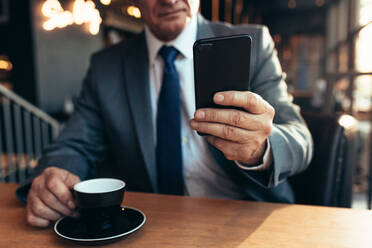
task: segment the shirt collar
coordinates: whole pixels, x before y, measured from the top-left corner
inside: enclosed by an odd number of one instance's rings
[[[193,45],[196,40],[197,34],[197,18],[198,17],[194,16],[187,25],[184,29],[177,37],[177,38],[169,42],[164,42],[155,37],[150,30],[146,24],[145,27],[145,32],[150,64],[151,65],[153,64],[158,54],[158,52],[163,45],[174,46],[185,58],[192,59],[193,57]]]

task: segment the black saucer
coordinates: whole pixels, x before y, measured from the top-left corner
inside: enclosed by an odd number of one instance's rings
[[[120,238],[134,232],[143,226],[146,220],[144,213],[137,209],[125,206],[119,215],[115,217],[115,221],[114,226],[100,233],[96,233],[88,232],[86,224],[80,219],[76,219],[71,217],[63,217],[56,222],[54,227],[54,231],[61,237],[69,240],[81,242],[93,242],[108,241]]]

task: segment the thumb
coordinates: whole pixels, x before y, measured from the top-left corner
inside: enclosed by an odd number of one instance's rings
[[[68,171],[64,181],[66,185],[69,189],[71,189],[75,186],[74,185],[80,182],[80,178],[76,175],[69,172]]]

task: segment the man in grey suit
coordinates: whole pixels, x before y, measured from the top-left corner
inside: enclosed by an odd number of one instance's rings
[[[75,183],[98,174],[110,175],[125,180],[128,190],[148,192],[165,193],[163,184],[172,180],[173,174],[165,174],[159,168],[159,147],[165,135],[160,135],[159,126],[163,125],[162,119],[175,114],[163,110],[161,105],[164,89],[170,78],[169,70],[173,70],[171,77],[180,89],[176,94],[179,104],[178,127],[168,126],[170,133],[173,127],[180,133],[178,141],[171,145],[182,149],[182,180],[182,194],[194,196],[257,200],[261,201],[294,202],[293,192],[286,178],[304,170],[310,162],[312,154],[312,141],[311,136],[299,113],[299,108],[291,103],[272,41],[267,28],[259,26],[231,26],[226,24],[209,22],[196,13],[199,7],[199,0],[132,0],[140,8],[145,24],[145,31],[126,43],[108,48],[93,55],[88,73],[74,113],[57,141],[46,150],[34,173],[17,191],[18,197],[27,197],[27,221],[33,226],[46,226],[63,215],[75,215],[75,203],[70,191]],[[250,72],[251,92],[228,91],[216,93],[214,100],[216,104],[243,109],[202,109],[195,112],[192,52],[192,45],[196,39],[237,34],[251,34],[253,42]],[[174,53],[173,60],[168,63],[162,52],[164,47]],[[174,169],[175,163],[166,164],[165,173]],[[205,138],[197,135],[196,130],[208,134]],[[174,156],[170,147],[169,156]]]

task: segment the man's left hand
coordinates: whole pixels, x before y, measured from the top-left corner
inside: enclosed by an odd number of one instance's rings
[[[218,149],[223,152],[226,158],[230,160],[234,160],[244,164],[253,166],[262,163],[262,159],[267,147],[267,139],[272,130],[275,111],[273,107],[260,96],[252,92],[230,91],[216,93],[213,99],[215,103],[220,105],[238,107],[243,110],[229,109],[218,109],[212,108],[198,109],[195,113],[194,118],[190,122],[191,127],[196,131],[207,134],[207,140]]]

